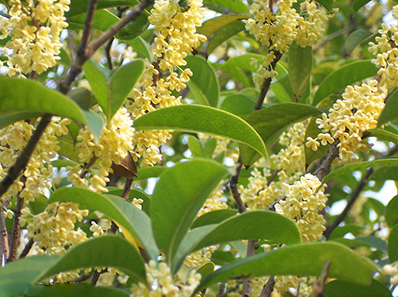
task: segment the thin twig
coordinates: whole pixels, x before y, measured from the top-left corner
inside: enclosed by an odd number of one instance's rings
[[[273,78],[268,78],[266,79],[265,79],[263,84],[261,90],[254,108],[254,111],[260,110],[264,101],[269,90],[272,79]],[[276,65],[280,59],[281,59],[282,55],[279,51],[272,50],[273,54],[274,52],[275,57],[274,61],[272,61],[270,66],[271,70],[275,69]]]
[[[111,51],[113,40],[114,42],[114,37],[112,37],[106,44],[105,49],[105,53],[107,61],[108,67],[111,71],[113,68],[113,63],[111,55]]]
[[[77,283],[82,282],[90,278],[90,274],[89,273],[85,273],[83,274],[71,281],[73,283]]]
[[[275,277],[273,276],[271,276],[268,280],[266,284],[264,285],[259,297],[270,297],[273,291],[275,284]]]
[[[25,246],[22,252],[19,257],[19,259],[24,258],[27,256],[33,246],[34,242],[35,241],[31,238]]]
[[[2,267],[6,264],[6,260],[8,257],[8,239],[6,226],[5,221],[3,205],[1,203],[0,208],[0,237],[1,235],[0,242],[0,267]]]
[[[321,182],[323,179],[327,174],[333,160],[338,156],[339,152],[338,144],[341,142],[339,140],[335,140],[335,142],[331,145],[325,158],[321,164],[316,170],[314,174]]]
[[[14,216],[12,236],[10,248],[11,249],[10,254],[8,260],[8,262],[13,261],[17,258],[17,248],[19,243],[20,237],[20,224],[19,222],[21,214],[22,214],[21,211],[23,207],[24,203],[24,198],[18,197],[17,196],[17,200],[16,207],[14,212]]]
[[[237,206],[239,212],[242,213],[246,211],[246,208],[241,198],[240,194],[238,190],[238,186],[237,186],[240,173],[242,166],[243,165],[240,156],[237,162],[237,165],[235,174],[231,177],[230,182],[230,187],[232,194]]]
[[[329,271],[330,263],[331,265],[330,260],[327,260],[324,265],[320,276],[318,280],[314,283],[313,290],[313,297],[320,297],[324,296],[324,291],[325,285]]]

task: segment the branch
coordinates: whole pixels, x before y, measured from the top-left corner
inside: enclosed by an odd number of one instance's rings
[[[8,247],[8,240],[7,231],[5,223],[5,220],[3,206],[1,203],[0,208],[0,267],[2,267],[6,264],[6,260],[8,257],[8,252],[9,254]]]
[[[24,249],[19,257],[19,259],[24,258],[27,256],[32,247],[34,243],[33,239],[31,238],[28,242],[24,248]]]
[[[238,186],[237,186],[240,173],[242,166],[243,165],[240,156],[237,162],[237,165],[235,174],[231,177],[230,182],[230,188],[237,206],[239,212],[242,213],[246,211],[246,208],[241,198],[240,194],[238,190]]]
[[[273,276],[271,276],[268,280],[266,284],[264,285],[259,297],[270,297],[272,293],[276,282],[275,281],[275,277]]]
[[[15,210],[14,214],[13,229],[11,243],[10,247],[11,251],[8,260],[8,262],[14,261],[16,258],[17,248],[19,243],[20,237],[20,226],[19,222],[21,214],[21,211],[23,207],[24,203],[24,199],[20,197],[17,197],[16,209]]]
[[[328,153],[325,158],[321,165],[317,168],[314,174],[321,182],[323,179],[327,174],[330,166],[334,159],[338,156],[339,152],[338,145],[341,142],[337,139],[330,147],[328,151]]]
[[[325,285],[329,271],[330,263],[331,265],[330,260],[327,260],[324,265],[320,276],[318,280],[314,283],[313,290],[313,297],[320,297],[324,296],[324,291]]]
[[[264,82],[261,89],[260,93],[254,108],[254,111],[261,110],[262,105],[265,99],[266,95],[269,90],[272,79],[273,78],[266,78]],[[282,57],[282,53],[278,52],[280,51],[272,50],[275,56],[275,58],[272,62],[269,68],[274,69],[275,69],[276,65],[281,58]]]

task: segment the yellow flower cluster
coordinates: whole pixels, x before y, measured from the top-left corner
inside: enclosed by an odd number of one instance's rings
[[[302,123],[298,123],[294,125],[281,135],[279,143],[286,147],[279,151],[279,153],[271,156],[270,158],[277,171],[276,176],[269,185],[267,180],[272,176],[270,169],[264,168],[262,173],[256,168],[252,171],[247,188],[240,186],[241,197],[244,203],[251,209],[265,209],[284,195],[283,187],[283,183],[291,184],[300,178],[303,174],[305,165],[304,156],[304,137],[305,125]],[[258,166],[265,166],[258,161]]]
[[[112,223],[113,222],[107,219],[104,219],[100,218],[98,224],[96,222],[92,221],[89,229],[92,233],[93,231],[93,236],[96,237],[105,234],[111,227]]]
[[[62,119],[54,117],[43,134],[35,149],[23,174],[24,178],[15,181],[6,194],[2,196],[2,201],[9,201],[14,197],[18,196],[25,199],[25,201],[32,201],[41,194],[45,193],[46,188],[50,188],[54,173],[50,162],[56,155],[56,153],[59,149],[57,137],[68,133],[67,125],[71,122],[69,119]],[[32,123],[28,121],[19,121],[0,130],[0,178],[3,178],[8,172],[9,168],[13,165],[30,138],[34,129],[35,125],[38,121]]]
[[[276,204],[275,208],[277,212],[295,221],[301,231],[303,242],[316,241],[321,238],[325,228],[324,224],[326,219],[318,212],[325,208],[327,200],[327,196],[324,192],[327,185],[321,183],[316,176],[309,173],[303,176],[292,185],[284,184],[285,199]]]
[[[9,69],[8,75],[14,75],[19,72],[26,74],[32,72],[40,73],[55,65],[62,46],[60,39],[60,32],[69,25],[65,21],[64,12],[69,10],[70,0],[42,0],[38,1],[30,0],[23,1],[19,0],[10,0],[9,20],[2,20],[1,38],[5,38],[9,35],[12,38],[7,42],[6,47],[11,53],[7,62]]]
[[[282,53],[287,52],[290,45],[295,41],[302,47],[310,46],[323,36],[326,22],[329,16],[326,14],[325,10],[312,0],[306,0],[301,3],[299,13],[293,6],[294,0],[285,0],[275,1],[274,5],[279,7],[269,7],[269,1],[263,0],[255,0],[249,9],[253,17],[246,21],[246,29],[263,45],[267,46],[269,50],[268,55],[264,56],[262,64],[258,65],[259,60],[253,59],[251,64],[257,68],[257,72],[253,75],[253,79],[256,84],[262,85],[264,79],[276,77],[277,73],[270,65],[276,58],[274,51]],[[276,14],[273,10],[277,11]]]
[[[387,88],[398,87],[398,25],[389,26],[383,23],[382,28],[378,30],[379,36],[375,37],[376,43],[372,42],[369,43],[369,51],[377,57],[371,62],[376,65],[379,69],[378,74],[380,77],[380,85]],[[398,4],[392,8],[393,13],[393,17],[398,20]]]
[[[114,116],[109,124],[103,130],[98,142],[96,143],[93,135],[88,128],[79,130],[79,134],[77,138],[78,143],[76,147],[79,151],[79,159],[84,164],[88,164],[94,162],[89,168],[68,167],[68,179],[75,186],[90,188],[97,192],[107,192],[106,184],[109,180],[108,176],[113,162],[118,165],[127,155],[129,151],[133,150],[133,143],[134,129],[132,125],[131,117],[126,108],[122,107],[118,111]],[[88,181],[85,177],[84,171],[87,170],[91,175]]]
[[[391,277],[391,284],[395,286],[398,285],[398,262],[396,262],[394,263],[385,265],[381,270],[381,272],[383,275],[387,275]]]
[[[380,87],[377,80],[373,80],[366,84],[359,86],[348,86],[342,96],[344,98],[338,100],[329,111],[329,114],[323,113],[321,118],[317,119],[316,122],[322,131],[315,139],[308,137],[306,145],[316,151],[320,144],[325,145],[333,143],[338,138],[339,156],[343,163],[348,163],[356,160],[355,153],[360,150],[367,151],[370,146],[362,140],[364,132],[377,126],[377,120],[385,105],[384,100],[387,94],[385,89]]]
[[[140,88],[134,89],[131,95],[133,102],[128,108],[132,115],[132,118],[135,119],[151,111],[180,104],[181,97],[175,97],[172,93],[174,90],[178,92],[184,88],[192,75],[192,71],[188,68],[182,70],[180,74],[175,71],[186,64],[185,57],[196,47],[202,42],[206,40],[206,36],[196,33],[196,26],[200,26],[204,15],[204,11],[201,0],[193,0],[189,2],[189,9],[183,12],[176,4],[171,1],[165,0],[157,0],[148,19],[154,27],[154,31],[156,35],[154,42],[150,49],[157,60],[151,64],[149,63],[139,83]],[[172,137],[169,131],[136,131],[133,142],[136,146],[134,153],[134,158],[137,159],[143,156],[142,166],[152,165],[160,161],[161,157],[158,147]],[[161,78],[161,70],[168,74],[166,78]]]
[[[148,296],[153,297],[157,296],[170,297],[190,297],[199,284],[200,283],[201,275],[192,271],[189,274],[185,281],[175,281],[167,264],[163,262],[158,264],[152,260],[146,265],[145,263],[147,279],[149,287],[142,283],[134,284],[131,289],[132,293],[131,297],[137,297]]]

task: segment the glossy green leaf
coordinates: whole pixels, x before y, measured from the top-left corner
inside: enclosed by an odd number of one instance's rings
[[[136,38],[144,32],[148,27],[149,26],[148,15],[147,13],[141,13],[136,19],[125,26],[122,30],[118,32],[115,37],[120,40],[131,40]]]
[[[387,224],[391,227],[395,226],[398,222],[398,195],[397,195],[390,200],[386,207],[385,212],[385,217]]]
[[[301,242],[301,234],[296,224],[291,220],[275,212],[258,210],[259,211],[250,211],[230,218],[222,222],[199,242],[192,250],[196,250],[206,246],[231,241],[246,239],[266,239],[278,242],[278,243],[291,244]],[[258,226],[268,226],[265,228],[258,228]]]
[[[323,80],[318,89],[314,97],[313,101],[313,105],[316,106],[321,100],[330,95],[344,88],[348,85],[359,81],[369,77],[375,76],[378,70],[378,68],[368,60],[362,60],[350,63],[336,70],[330,74]]]
[[[81,14],[86,13],[88,8],[89,0],[73,0],[70,5],[70,9],[64,14],[68,17]],[[136,0],[98,0],[96,7],[96,9],[100,9],[113,7],[118,6],[130,6],[135,5],[137,4]]]
[[[202,104],[217,107],[219,98],[219,86],[217,78],[215,72],[213,68],[204,58],[197,56],[187,56],[185,59],[188,64],[182,68],[189,68],[193,73],[191,80],[187,83],[191,92],[196,100]]]
[[[164,251],[170,264],[181,242],[197,213],[209,195],[228,172],[226,168],[220,164],[206,159],[200,160],[196,159],[188,162],[180,163],[169,169],[161,175],[153,194],[151,205],[151,214],[153,230],[156,241],[160,249]]]
[[[349,35],[346,40],[344,46],[345,53],[349,55],[357,46],[366,41],[369,37],[373,35],[373,33],[368,31],[362,30],[356,30]]]
[[[234,216],[238,213],[238,211],[233,209],[218,209],[220,210],[216,210],[208,212],[204,214],[199,217],[192,223],[191,228],[192,229],[207,225],[216,224],[218,224],[225,220]]]
[[[108,121],[110,121],[114,115],[122,105],[127,97],[142,74],[144,69],[144,64],[143,60],[135,60],[127,64],[122,65],[113,71],[111,71],[102,67],[90,59],[84,64],[83,68],[85,72],[85,75],[90,84],[92,90]]]
[[[211,159],[215,150],[217,146],[217,139],[213,138],[209,138],[204,144],[203,151],[203,157]]]
[[[231,1],[219,0],[204,0],[203,2],[205,6],[206,6],[212,9],[220,7],[222,12],[222,8],[226,8],[230,10],[234,11],[237,13],[247,13],[250,11],[249,10],[246,4],[245,4],[240,0]],[[220,10],[215,9],[218,11]]]
[[[335,280],[326,284],[324,291],[324,297],[365,297],[363,296],[370,297],[392,297],[391,293],[387,287],[381,283],[373,279],[370,285],[363,286],[356,284]]]
[[[82,109],[87,111],[92,105],[92,97],[90,92],[87,88],[83,87],[79,87],[77,88],[72,90],[66,95],[69,97],[79,105]]]
[[[189,148],[191,152],[193,157],[203,157],[203,148],[201,142],[195,137],[189,134],[187,144],[188,144],[188,148]]]
[[[309,80],[311,75],[312,65],[312,47],[308,46],[306,47],[302,47],[295,42],[293,42],[289,48],[289,78],[290,84],[297,103],[300,97],[301,98],[309,84]]]
[[[292,103],[281,103],[279,104],[272,105],[259,111],[254,112],[248,117],[247,122],[253,126],[253,127],[260,135],[267,147],[275,143],[275,142],[284,130],[290,125],[303,120],[311,116],[316,115],[321,113],[321,110],[308,105]],[[250,166],[258,159],[258,155],[253,149],[243,145],[241,145],[241,156],[244,166]]]
[[[37,112],[19,112],[14,114],[2,116],[0,118],[0,129],[5,127],[9,125],[19,121],[24,120],[40,117],[43,113]]]
[[[75,102],[66,96],[54,90],[49,89],[37,82],[32,80],[15,78],[0,77],[0,115],[4,116],[19,113],[48,113],[63,117],[70,118],[87,125],[87,120],[83,112]]]
[[[136,83],[141,76],[144,70],[145,65],[143,60],[132,60],[134,61],[122,65],[115,70],[112,74],[111,78],[108,82],[109,88],[109,94],[108,111],[107,118],[111,119],[116,112],[117,112],[124,102],[127,97],[134,87]]]
[[[373,274],[379,267],[371,261],[338,243],[330,242],[318,242],[316,243],[311,243],[292,245],[275,250],[240,259],[225,265],[208,276],[203,280],[195,292],[198,292],[212,284],[234,278],[240,278],[246,276],[254,277],[272,275],[289,275],[312,276],[319,276],[326,261],[331,261],[328,277],[335,278],[339,280],[365,285],[371,281]]]
[[[254,99],[249,96],[242,94],[232,94],[234,95],[227,96],[222,102],[220,106],[220,110],[221,109],[236,115],[242,118],[242,119],[246,119],[253,111],[256,103]]]
[[[359,10],[362,7],[369,2],[371,1],[369,0],[354,0],[352,4],[352,7],[355,12]]]
[[[398,106],[398,90],[395,90],[389,97],[383,110],[378,120],[378,127],[380,127],[384,124],[388,122],[396,120],[398,117],[398,112],[397,114]]]
[[[105,122],[104,116],[98,113],[97,113],[92,110],[88,111],[83,111],[86,117],[87,121],[87,125],[94,137],[94,141],[98,141],[100,136],[101,136]]]
[[[122,41],[122,42],[132,46],[134,51],[142,55],[142,57],[148,59],[148,60],[152,60],[153,59],[153,55],[151,51],[149,49],[149,45],[143,38],[139,37],[136,38],[132,40]]]
[[[207,56],[209,56],[218,46],[231,37],[237,34],[243,30],[245,29],[245,23],[239,20],[235,20],[219,29],[208,39],[209,41],[206,50]],[[235,15],[225,15],[221,17],[228,17],[233,16]],[[242,19],[247,19],[248,17],[246,16]]]
[[[212,262],[208,262],[200,267],[197,271],[197,273],[201,274],[202,278],[206,277],[208,275],[213,272],[215,268],[215,264]]]
[[[136,248],[127,241],[122,236],[114,235],[104,235],[90,239],[70,248],[67,252],[58,258],[58,259],[52,266],[38,274],[33,283],[36,283],[44,279],[60,272],[71,270],[102,266],[109,267],[113,267],[119,269],[130,276],[134,281],[138,281],[146,284],[146,274],[144,262]]]
[[[257,132],[247,123],[235,115],[210,107],[195,105],[182,105],[178,106],[169,107],[154,111],[142,116],[134,121],[134,127],[138,130],[156,130],[167,129],[190,132],[200,132],[223,137],[246,144],[254,149],[264,156],[268,155],[267,154],[264,144]]]
[[[368,168],[379,167],[383,167],[398,166],[398,159],[396,158],[390,158],[386,159],[377,159],[379,160],[361,162],[345,165],[344,166],[337,169],[328,174],[323,180],[324,183],[331,179],[332,179],[337,176],[363,169]]]
[[[392,228],[389,235],[388,244],[388,252],[390,264],[391,263],[398,261],[398,225],[394,225],[396,226]]]
[[[68,297],[72,296],[77,297],[99,297],[97,296],[106,297],[125,297],[130,295],[122,290],[110,287],[100,287],[91,285],[86,283],[72,284],[68,283],[68,284],[65,283],[63,284],[50,285],[46,286],[45,285],[39,286],[33,286],[24,297]]]
[[[54,255],[50,257],[48,256],[38,256],[30,257],[8,263],[5,267],[0,267],[0,297],[21,296],[28,291],[30,287],[33,283],[38,275],[56,263],[60,256]]]
[[[370,136],[374,136],[380,139],[382,139],[390,141],[394,143],[398,144],[398,134],[382,129],[372,129],[367,131],[369,134],[370,132]]]
[[[150,178],[156,178],[160,176],[164,171],[168,169],[167,167],[156,166],[152,166],[154,167],[140,168],[138,170],[137,177],[133,180],[142,180]]]
[[[94,16],[93,23],[92,27],[100,31],[106,31],[119,21],[118,17],[107,10],[103,9],[104,10],[97,10]],[[87,17],[86,13],[78,15],[77,15],[70,17],[67,18],[68,25],[69,23],[68,29],[73,30],[81,30],[84,28],[84,24]]]
[[[386,241],[381,239],[381,238],[374,236],[369,236],[365,237],[357,238],[356,240],[366,243],[378,249],[384,253],[387,254],[387,245]]]
[[[280,103],[288,103],[295,102],[295,99],[293,91],[292,91],[289,79],[289,75],[284,76],[278,80],[272,83],[271,84],[271,89]]]
[[[95,211],[99,211],[110,217],[112,219],[117,221],[117,223],[138,239],[141,243],[150,257],[154,259],[158,256],[158,251],[153,236],[151,228],[151,223],[149,217],[144,212],[140,210],[132,204],[118,197],[109,195],[102,195],[91,191],[87,189],[72,187],[74,188],[60,188],[51,195],[51,201],[64,201],[80,203],[90,210]]]
[[[335,228],[329,237],[329,240],[331,240],[344,237],[346,234],[350,233],[354,235],[355,237],[361,231],[365,228],[357,225],[346,225],[344,226],[343,226]]]
[[[150,207],[151,197],[144,191],[134,187],[130,189],[129,197],[129,201],[133,201],[134,198],[138,199],[142,199],[144,201],[140,204],[142,207],[142,209],[148,216],[150,212]],[[121,197],[123,191],[124,190],[119,188],[115,188],[113,189],[109,189],[109,190],[108,194],[117,196]]]
[[[206,37],[210,37],[212,35],[218,30],[231,23],[238,20],[243,20],[249,18],[245,15],[239,15],[236,14],[232,15],[224,15],[209,19],[204,22],[203,22],[202,26],[198,27],[196,32],[205,35]]]

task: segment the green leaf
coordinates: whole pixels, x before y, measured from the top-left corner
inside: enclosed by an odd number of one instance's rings
[[[94,137],[94,141],[98,141],[102,133],[104,125],[105,125],[105,121],[104,117],[100,114],[97,113],[92,110],[88,111],[84,111],[84,113],[87,119],[87,125]]]
[[[238,20],[243,20],[248,18],[247,15],[239,15],[236,14],[232,15],[224,15],[212,18],[203,22],[201,26],[197,28],[197,33],[199,33],[204,35],[209,38],[212,35],[218,30],[231,23]]]
[[[362,230],[365,228],[357,225],[346,225],[344,226],[338,227],[334,229],[329,238],[329,240],[331,240],[344,237],[347,233],[350,233],[354,235],[355,236]]]
[[[352,84],[363,79],[377,75],[378,68],[368,60],[362,60],[360,61],[356,61],[343,66],[340,68],[334,71],[325,78],[320,85],[314,97],[313,101],[313,105],[316,106],[321,100],[330,95],[344,88],[349,84]]]
[[[164,171],[168,169],[167,167],[155,166],[151,167],[143,168],[138,169],[137,177],[133,180],[142,180],[150,178],[156,178],[160,176]]]
[[[145,192],[144,191],[137,188],[131,188],[129,195],[129,201],[133,201],[134,198],[138,199],[142,199],[144,201],[140,204],[142,207],[142,209],[148,216],[150,212],[150,207],[151,197]],[[123,190],[118,188],[114,188],[116,189],[109,189],[109,194],[121,197]]]
[[[263,210],[256,211],[250,211],[230,218],[222,222],[199,242],[195,246],[192,251],[197,250],[203,247],[225,242],[246,239],[265,239],[274,241],[279,243],[290,244],[301,242],[301,234],[296,224],[291,220],[281,215],[274,212]],[[267,228],[258,228],[258,226],[267,226]]]
[[[396,226],[392,228],[389,235],[388,244],[388,252],[390,264],[391,263],[398,261],[398,225],[394,225]]]
[[[271,89],[280,103],[286,103],[295,102],[295,98],[292,90],[291,87],[289,79],[289,75],[284,76],[278,80],[272,83],[271,84]]]
[[[0,297],[21,296],[26,293],[36,278],[38,274],[52,266],[61,257],[56,255],[50,256],[38,256],[30,257],[10,262],[5,266],[0,268]]]
[[[234,11],[238,13],[247,13],[250,11],[249,10],[246,4],[245,4],[240,0],[231,1],[219,0],[204,0],[203,2],[205,6],[207,6],[210,8],[217,7],[221,7],[220,11],[224,11],[223,10],[222,8],[226,8],[230,10]]]
[[[247,119],[248,116],[253,112],[255,104],[256,104],[255,100],[249,96],[242,94],[232,94],[234,95],[227,96],[222,102],[220,106],[220,110],[221,109],[236,115],[243,119]]]
[[[117,33],[115,37],[120,40],[131,40],[136,38],[144,32],[148,27],[149,26],[148,15],[147,13],[141,13],[136,19],[125,26],[122,30]]]
[[[207,225],[216,224],[218,224],[227,219],[234,216],[238,213],[238,211],[233,209],[221,209],[212,211],[209,212],[204,214],[199,217],[192,223],[191,228],[192,229]]]
[[[352,5],[352,9],[356,12],[357,11],[362,7],[369,2],[371,1],[369,0],[354,0]]]
[[[49,89],[37,82],[32,80],[16,78],[0,77],[0,115],[11,115],[21,113],[48,113],[63,117],[71,118],[81,123],[86,124],[87,120],[83,112],[75,102],[66,96],[54,90]]]
[[[362,30],[356,30],[349,35],[346,40],[344,46],[345,53],[348,55],[359,45],[364,42],[371,36],[373,35],[373,33],[368,31]]]
[[[201,160],[193,160],[188,162],[180,163],[169,169],[161,175],[153,194],[151,204],[151,214],[153,230],[156,241],[160,249],[164,251],[170,264],[181,242],[197,213],[209,195],[222,179],[226,176],[228,172],[226,168],[220,164],[206,159]]]
[[[144,262],[136,248],[127,241],[122,236],[114,235],[104,235],[90,239],[70,248],[64,255],[60,256],[52,266],[38,274],[33,283],[35,284],[41,280],[58,273],[70,270],[102,266],[109,267],[113,267],[121,270],[134,280],[146,284],[146,274]]]
[[[214,70],[212,66],[203,58],[199,56],[188,56],[185,58],[187,65],[181,68],[189,68],[193,73],[193,75],[188,83],[189,88],[195,99],[202,104],[217,107],[219,98],[219,86],[217,78]]]
[[[394,196],[389,202],[386,207],[385,213],[385,217],[387,224],[391,227],[395,226],[398,222],[398,195]]]
[[[387,242],[378,237],[374,236],[368,236],[366,237],[358,238],[355,240],[360,241],[366,243],[378,249],[384,253],[387,254]]]
[[[72,284],[68,284],[64,283],[60,284],[45,286],[46,285],[37,286],[33,286],[24,297],[68,297],[72,296],[77,297],[99,297],[97,296],[106,297],[124,297],[129,296],[129,294],[118,289],[110,287],[99,287],[84,283]]]
[[[242,21],[238,20],[236,20],[232,22],[228,24],[227,24],[219,29],[209,38],[208,39],[209,41],[206,50],[207,57],[208,56],[221,44],[231,37],[237,34],[243,30],[245,29],[245,25]],[[224,15],[226,16],[221,16],[224,17],[230,17],[235,15]],[[249,17],[245,16],[241,18],[243,19],[247,19]]]
[[[308,46],[306,47],[302,47],[295,42],[293,42],[289,48],[289,78],[291,87],[297,102],[304,93],[309,84],[309,80],[311,75],[312,65],[312,47]],[[332,3],[333,6],[333,0]]]
[[[374,136],[380,139],[382,139],[390,141],[394,143],[398,144],[398,134],[382,129],[372,129],[367,131],[369,134],[370,132],[370,136]]]
[[[333,12],[334,2],[334,0],[317,0],[317,2],[321,4],[323,6],[331,13]]]
[[[202,278],[206,277],[208,275],[213,272],[215,268],[215,264],[212,262],[208,262],[200,267],[197,271],[197,273],[201,274]]]
[[[72,90],[66,95],[69,97],[74,101],[84,110],[88,111],[90,108],[92,104],[92,99],[90,91],[86,88],[84,87],[79,87],[77,88]]]
[[[203,148],[201,142],[195,137],[189,134],[187,144],[188,144],[188,148],[189,148],[191,152],[193,157],[203,157]]]
[[[66,17],[70,17],[76,15],[82,14],[87,12],[87,9],[89,2],[88,0],[73,0],[70,5],[70,9],[65,14]],[[137,0],[98,0],[96,7],[96,9],[111,8],[111,7],[120,6],[132,6],[137,4]]]
[[[100,31],[106,31],[119,21],[119,18],[115,15],[107,10],[97,10],[94,16],[93,23],[92,27]],[[67,21],[69,25],[68,28],[70,30],[81,30],[84,28],[84,24],[87,17],[86,13],[82,14],[76,16],[68,17],[66,21]]]
[[[386,159],[377,159],[379,160],[361,162],[345,165],[335,170],[330,173],[323,179],[323,183],[325,183],[331,179],[332,179],[337,176],[356,171],[361,169],[368,168],[379,167],[383,167],[398,166],[398,158],[390,158]]]
[[[378,127],[380,127],[384,124],[388,122],[396,120],[398,117],[398,113],[396,112],[398,109],[398,90],[395,90],[389,97],[383,110],[378,120]]]
[[[24,120],[40,117],[43,113],[39,112],[21,112],[13,114],[10,115],[0,116],[0,129],[5,127],[9,125],[19,121]]]
[[[134,87],[136,83],[141,76],[144,70],[145,65],[143,60],[135,60],[117,68],[112,74],[111,78],[108,82],[109,88],[109,96],[107,120],[108,119],[110,120],[123,104],[125,100]]]
[[[266,146],[270,146],[275,143],[275,142],[284,130],[290,125],[303,120],[314,115],[320,114],[322,111],[314,107],[308,105],[292,103],[281,103],[279,104],[275,104],[261,110],[253,112],[248,118],[247,121],[259,134],[263,140]],[[258,155],[253,149],[243,145],[241,145],[241,155],[244,166],[250,166],[258,159]]]
[[[127,64],[122,65],[113,71],[111,71],[102,67],[90,59],[84,64],[83,68],[85,72],[85,75],[90,84],[91,88],[109,123],[114,115],[122,105],[127,97],[142,74],[144,69],[144,64],[143,60],[135,60]]]
[[[110,217],[112,219],[117,221],[117,223],[138,239],[141,243],[150,257],[155,260],[158,255],[158,251],[153,236],[151,228],[151,223],[149,217],[144,212],[140,210],[132,204],[118,197],[109,195],[102,195],[91,191],[87,189],[72,187],[74,188],[60,188],[51,195],[51,201],[64,201],[80,203],[90,210],[95,211],[99,211]]]
[[[381,283],[373,279],[370,285],[366,286],[363,286],[356,284],[335,280],[326,284],[324,291],[324,297],[364,297],[362,296],[371,297],[392,297],[391,293],[387,287]]]
[[[311,243],[292,245],[271,251],[240,259],[225,265],[208,276],[204,279],[196,290],[198,292],[212,284],[234,278],[241,278],[247,276],[253,277],[273,275],[289,275],[312,276],[319,276],[326,261],[331,261],[328,277],[334,278],[358,284],[365,285],[371,281],[373,273],[378,269],[378,266],[368,259],[358,254],[346,247],[340,244],[332,242],[320,242],[316,243]]]
[[[149,113],[135,120],[134,125],[135,129],[140,130],[157,130],[166,129],[190,132],[200,132],[223,137],[246,144],[257,151],[263,156],[267,155],[266,149],[262,140],[255,130],[247,123],[238,117],[229,113],[211,107],[196,105],[182,105],[164,108]]]

